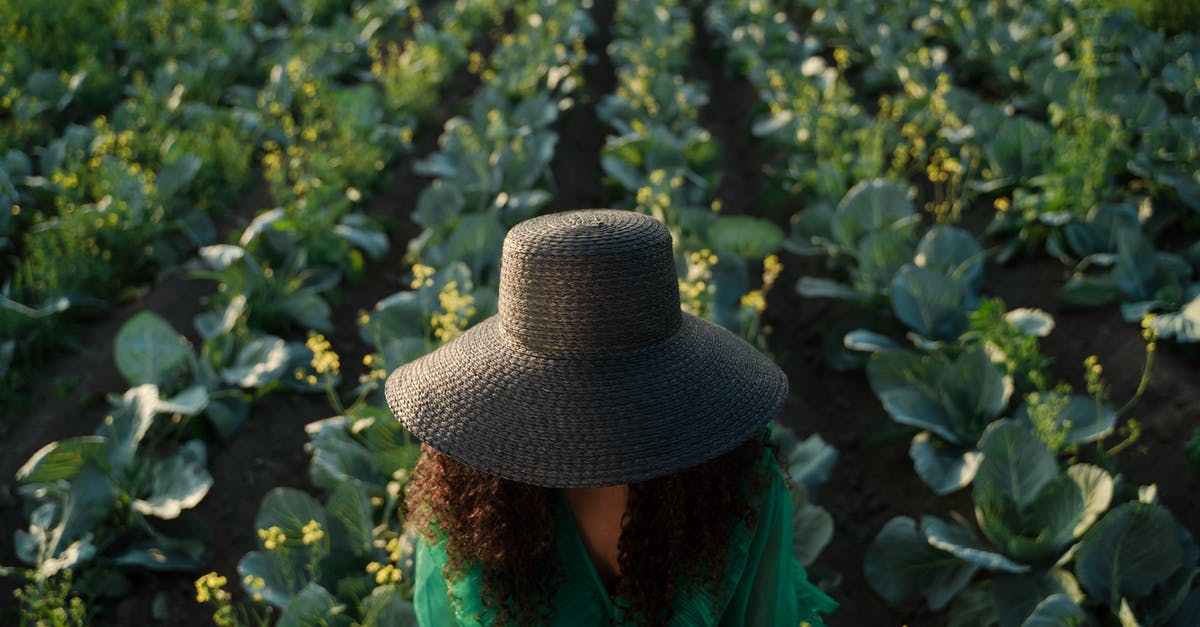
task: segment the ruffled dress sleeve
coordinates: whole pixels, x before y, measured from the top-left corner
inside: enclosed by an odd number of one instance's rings
[[[730,559],[742,559],[741,566],[731,564],[727,586],[732,590],[718,623],[719,627],[825,627],[822,615],[834,611],[839,604],[808,580],[806,572],[793,555],[793,515],[791,495],[782,478],[776,474],[765,495],[755,532],[747,537],[744,548],[736,546],[737,536]]]

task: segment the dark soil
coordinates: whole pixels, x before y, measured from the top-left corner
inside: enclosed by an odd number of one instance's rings
[[[39,379],[34,395],[45,398],[0,441],[0,565],[18,565],[13,546],[13,532],[28,522],[16,492],[15,472],[35,451],[51,441],[94,432],[108,408],[105,395],[122,392],[128,387],[113,365],[112,348],[117,332],[128,319],[145,309],[157,313],[197,346],[201,341],[191,322],[214,290],[211,282],[188,279],[180,271],[165,278],[139,298],[91,326],[81,344],[89,350],[58,358]],[[230,578],[231,590],[238,592],[236,562],[256,548],[255,519],[262,497],[275,486],[315,491],[308,480],[305,424],[331,416],[332,410],[324,397],[272,394],[254,403],[249,420],[230,442],[209,447],[209,470],[215,481],[207,496],[193,511],[213,530],[215,540],[210,568]],[[444,121],[461,109],[478,85],[478,77],[463,71],[452,80],[443,95],[442,117],[428,121],[414,139],[412,153],[396,163],[390,176],[364,209],[366,214],[384,223],[393,246],[383,258],[368,262],[364,281],[344,287],[338,302],[332,303],[334,331],[327,337],[337,351],[347,355],[363,355],[372,351],[360,339],[356,319],[360,311],[369,310],[381,299],[402,289],[405,248],[402,244],[416,237],[421,229],[408,218],[426,181],[412,171],[412,163],[435,152]],[[134,591],[119,602],[104,606],[104,613],[95,618],[95,625],[162,624],[151,616],[151,605],[157,596],[165,596],[171,625],[211,625],[211,612],[196,604],[193,583],[199,573],[144,573],[131,575]],[[235,238],[258,212],[274,206],[264,183],[247,195],[233,217],[221,224],[231,233],[225,239]],[[0,579],[0,619],[12,604],[11,580]],[[361,372],[349,371],[343,374],[350,389]],[[480,50],[487,54],[490,42]]]
[[[835,519],[835,538],[811,570],[816,578],[832,582],[831,593],[842,605],[830,625],[906,625],[921,627],[945,625],[945,613],[931,613],[918,603],[902,608],[890,607],[868,587],[862,572],[864,553],[875,535],[891,517],[941,513],[952,509],[974,519],[965,493],[938,498],[917,478],[907,454],[908,437],[874,438],[888,432],[889,421],[861,372],[835,373],[825,366],[822,342],[832,322],[860,314],[854,307],[837,301],[805,299],[794,292],[795,281],[802,275],[827,276],[823,260],[784,254],[785,271],[768,297],[767,322],[776,329],[771,344],[793,387],[781,419],[802,434],[818,433],[837,448],[841,457],[831,479],[814,497]],[[1146,350],[1138,326],[1122,321],[1116,307],[1080,310],[1058,310],[1051,297],[1065,279],[1065,268],[1055,260],[1042,257],[1019,259],[1009,266],[989,268],[986,290],[1012,307],[1038,307],[1053,313],[1057,328],[1042,342],[1042,351],[1053,358],[1052,373],[1083,390],[1083,359],[1096,354],[1104,368],[1113,405],[1121,406],[1136,393]],[[1182,444],[1200,422],[1200,364],[1183,356],[1175,346],[1160,344],[1145,393],[1127,415],[1145,425],[1140,441],[1118,456],[1118,468],[1133,485],[1158,484],[1160,499],[1194,535],[1200,532],[1200,503],[1195,500],[1200,481],[1185,459]]]
[[[843,605],[830,621],[832,626],[942,626],[946,617],[915,603],[900,609],[889,606],[868,587],[862,573],[864,550],[889,518],[957,510],[971,517],[965,494],[937,497],[917,478],[907,454],[908,434],[894,428],[860,372],[834,372],[825,363],[823,342],[832,327],[862,313],[846,303],[801,298],[793,289],[799,276],[828,276],[824,260],[781,253],[785,270],[769,294],[765,323],[774,328],[770,347],[791,381],[791,392],[779,418],[802,436],[817,432],[839,450],[840,459],[830,480],[813,498],[835,517],[835,539],[809,571]],[[103,395],[126,388],[112,364],[111,343],[121,325],[140,310],[154,310],[196,343],[192,322],[213,286],[175,274],[89,329],[82,342],[89,350],[56,359],[37,383],[31,410],[0,443],[0,564],[16,564],[11,533],[26,523],[15,493],[14,472],[35,450],[52,440],[93,432],[107,408]],[[194,512],[214,530],[214,556],[209,568],[227,576],[237,592],[236,561],[256,547],[254,520],[262,497],[273,487],[286,486],[310,491],[304,424],[330,416],[331,410],[323,397],[274,394],[254,404],[251,418],[231,442],[213,445],[209,457],[214,486]],[[1114,403],[1119,406],[1135,393],[1145,352],[1137,326],[1122,322],[1115,308],[1056,311],[1050,297],[1063,280],[1063,267],[1053,260],[1030,257],[988,271],[987,290],[1011,306],[1041,307],[1054,313],[1058,328],[1043,342],[1044,352],[1054,357],[1054,373],[1080,388],[1083,358],[1095,353],[1104,365]],[[1190,498],[1200,486],[1181,449],[1200,415],[1200,366],[1165,343],[1159,349],[1148,389],[1129,415],[1146,426],[1140,442],[1119,457],[1120,468],[1134,484],[1158,483],[1161,499],[1193,533],[1200,532],[1200,503]],[[701,111],[701,122],[722,145],[724,168],[717,192],[728,212],[764,215],[786,229],[791,215],[804,208],[791,203],[756,204],[764,195],[772,155],[748,133],[758,99],[747,81],[725,71],[723,61],[700,28],[689,78],[709,84],[710,103]],[[420,232],[408,217],[427,181],[412,173],[411,163],[434,152],[442,124],[434,119],[418,134],[412,155],[401,159],[365,209],[369,215],[386,223],[393,248],[385,257],[368,263],[365,281],[344,287],[334,307],[332,345],[345,356],[363,355],[369,350],[358,337],[355,318],[382,298],[403,288],[404,244]],[[595,116],[595,106],[615,85],[613,69],[605,53],[615,0],[597,0],[593,10],[598,28],[586,44],[594,56],[584,70],[585,84],[576,104],[559,121],[560,140],[552,166],[557,192],[551,211],[605,206],[612,200],[603,185],[599,156],[607,131]],[[164,624],[149,613],[156,595],[165,598],[171,625],[210,625],[209,612],[195,603],[192,583],[199,573],[133,575],[134,593],[109,607],[96,624]],[[477,78],[464,72],[449,87],[441,110],[445,116],[461,109],[477,85]],[[230,228],[232,233],[271,202],[263,187],[250,194]],[[0,623],[12,596],[0,581]],[[349,363],[343,378],[352,383],[360,373]]]
[[[551,165],[555,195],[546,209],[550,212],[590,208],[602,208],[609,206],[609,195],[603,183],[603,173],[600,158],[608,131],[596,114],[596,108],[605,95],[613,93],[616,81],[615,72],[606,51],[611,39],[611,27],[615,4],[615,0],[595,0],[591,12],[596,29],[584,43],[589,54],[583,69],[583,90],[576,95],[577,101],[574,107],[562,114],[558,122],[559,138]]]

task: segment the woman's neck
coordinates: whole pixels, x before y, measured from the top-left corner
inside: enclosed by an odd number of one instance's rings
[[[621,575],[618,559],[618,546],[623,518],[626,511],[629,488],[627,484],[588,488],[568,488],[563,490],[585,546],[599,576],[610,592]]]

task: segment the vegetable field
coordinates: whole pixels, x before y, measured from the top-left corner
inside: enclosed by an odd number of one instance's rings
[[[418,446],[385,409],[380,386],[390,369],[425,354],[495,312],[500,247],[509,226],[537,214],[592,206],[631,209],[658,217],[674,232],[682,307],[734,331],[782,365],[792,385],[774,432],[794,485],[797,559],[841,605],[830,625],[1191,627],[1200,619],[1200,176],[1200,40],[1194,3],[1147,3],[1131,9],[1095,0],[923,0],[880,4],[845,0],[268,0],[82,0],[66,4],[13,0],[0,9],[0,624],[411,625],[411,541],[401,501]]]

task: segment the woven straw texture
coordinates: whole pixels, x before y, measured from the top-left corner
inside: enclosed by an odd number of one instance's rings
[[[721,327],[681,311],[669,230],[652,218],[630,211],[590,210],[540,216],[515,226],[505,239],[501,265],[499,313],[472,327],[448,344],[393,371],[385,387],[388,405],[409,431],[428,444],[468,465],[512,480],[548,487],[583,487],[635,482],[670,474],[719,456],[750,438],[772,418],[787,394],[787,379],[780,369],[746,342]]]

